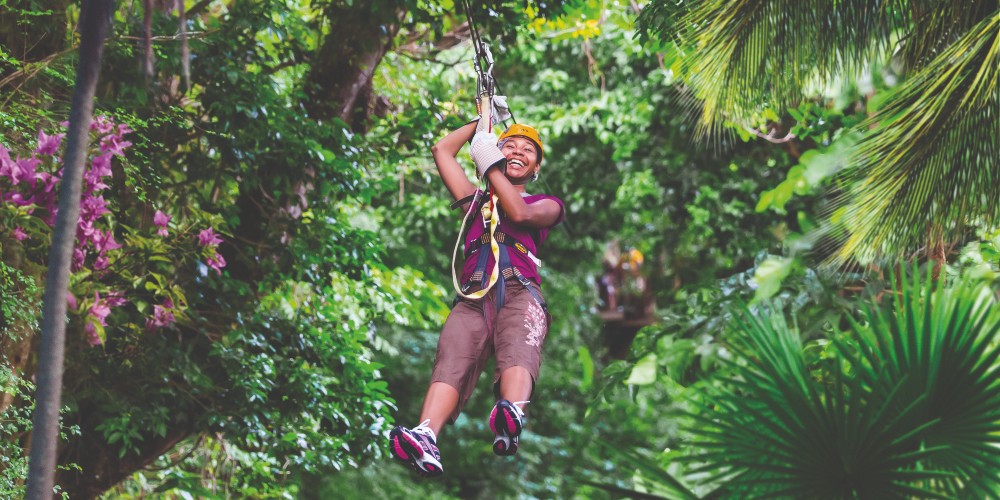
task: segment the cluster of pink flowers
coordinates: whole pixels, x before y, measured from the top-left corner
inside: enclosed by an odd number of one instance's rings
[[[108,214],[107,203],[100,192],[108,187],[103,180],[111,176],[111,156],[123,156],[125,149],[132,145],[123,136],[133,131],[125,124],[116,125],[108,118],[100,115],[89,127],[102,136],[100,142],[102,154],[94,158],[84,175],[84,187],[81,199],[81,211],[77,227],[77,243],[73,256],[73,270],[82,269],[89,252],[95,253],[93,269],[100,271],[108,267],[107,251],[122,247],[115,241],[112,231],[98,229],[95,225],[104,215]],[[11,159],[8,149],[0,144],[0,178],[7,178],[14,189],[0,193],[0,201],[27,208],[31,214],[40,209],[42,213],[41,218],[50,226],[54,226],[57,212],[57,187],[63,172],[61,167],[54,173],[38,171],[38,166],[44,162],[38,155],[53,157],[57,165],[60,159],[55,156],[66,134],[49,135],[40,129],[38,136],[38,146],[31,157]],[[29,237],[22,227],[15,227],[12,231],[12,237],[22,241]]]
[[[88,267],[99,277],[106,273],[110,265],[111,252],[123,247],[115,239],[106,216],[111,213],[101,192],[109,187],[106,182],[112,175],[111,163],[114,156],[124,156],[124,151],[133,145],[123,137],[133,131],[125,124],[117,124],[105,116],[98,116],[89,127],[99,138],[100,153],[92,158],[85,173],[72,265],[74,272]],[[49,135],[39,130],[37,147],[30,157],[12,159],[9,150],[0,143],[0,204],[13,204],[38,217],[50,226],[54,226],[57,212],[57,186],[63,173],[61,167],[54,173],[38,170],[49,158],[51,166],[62,163],[57,155],[65,134]],[[128,303],[121,292],[111,291],[102,296],[95,291],[93,303],[85,311],[84,330],[87,341],[93,346],[101,344],[108,317],[113,309]],[[217,249],[223,241],[211,227],[198,232],[197,239],[207,257],[205,264],[219,274],[226,263]],[[153,316],[146,318],[146,329],[152,331],[175,324],[178,310],[170,298],[165,298],[162,303],[153,306]],[[171,217],[158,209],[152,219],[159,237],[168,237]],[[10,235],[21,242],[31,237],[23,227],[15,227],[10,231]],[[70,293],[67,298],[71,308],[75,310],[79,307],[74,296]]]
[[[102,328],[107,326],[106,319],[111,312],[111,307],[119,307],[127,303],[127,300],[122,297],[120,293],[113,292],[102,298],[98,292],[95,292],[95,301],[88,311],[88,320],[85,322],[84,329],[88,343],[92,346],[100,345],[103,342],[97,332],[97,326],[98,322]]]
[[[222,255],[218,253],[217,249],[219,244],[224,241],[216,235],[212,227],[200,231],[198,235],[198,240],[201,245],[210,248],[215,254],[206,260],[206,265],[215,270],[221,276],[221,268],[225,267],[226,263]]]
[[[80,215],[77,222],[76,239],[71,264],[74,271],[83,269],[89,256],[93,255],[91,268],[99,274],[109,267],[109,252],[123,247],[115,240],[112,230],[99,228],[108,224],[102,220],[110,211],[101,191],[109,187],[104,181],[112,176],[111,161],[113,156],[124,156],[124,150],[133,145],[123,137],[133,131],[125,124],[116,124],[106,116],[99,116],[90,124],[90,130],[100,135],[100,155],[93,158],[84,174],[84,183],[80,204]],[[51,157],[56,166],[62,161],[56,156],[64,138],[64,133],[49,135],[40,129],[37,140],[37,147],[30,158],[11,159],[8,149],[0,144],[0,178],[6,178],[13,189],[0,193],[0,201],[26,208],[29,214],[37,214],[49,227],[54,226],[58,211],[57,186],[63,174],[62,166],[54,173],[39,171],[45,157]],[[88,310],[84,328],[87,340],[92,346],[102,343],[96,327],[106,327],[106,320],[113,307],[119,307],[127,303],[120,292],[112,292],[103,298],[95,291],[95,301]],[[30,237],[22,227],[15,227],[10,234],[20,242]],[[67,299],[72,307],[77,308],[75,298],[70,294]]]
[[[174,323],[176,319],[173,313],[174,305],[171,299],[167,298],[162,305],[154,305],[154,316],[146,319],[146,329],[152,331],[159,328],[168,326]]]
[[[7,178],[14,189],[0,193],[0,201],[7,203],[13,203],[19,206],[37,206],[46,210],[45,220],[50,226],[54,224],[56,211],[56,198],[57,192],[55,187],[60,179],[61,170],[55,175],[45,172],[38,172],[37,168],[43,162],[35,154],[52,155],[59,146],[65,134],[49,136],[40,130],[38,140],[39,145],[32,157],[12,159],[7,148],[0,144],[0,178]],[[16,227],[11,233],[17,240],[25,240],[28,236],[21,227]]]

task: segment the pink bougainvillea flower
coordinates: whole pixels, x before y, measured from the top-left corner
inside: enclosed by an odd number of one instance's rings
[[[76,309],[78,307],[78,303],[76,298],[72,293],[68,292],[67,293],[67,301],[68,307],[72,309]]]
[[[99,293],[95,291],[95,301],[88,312],[89,318],[86,319],[84,327],[88,343],[92,346],[100,345],[102,342],[96,330],[95,322],[106,327],[106,319],[111,311],[105,300],[101,299]]]
[[[13,174],[14,163],[9,156],[9,150],[0,143],[0,177],[12,178]]]
[[[92,267],[95,271],[102,271],[109,266],[109,261],[108,257],[103,254],[101,254],[97,259],[96,258]]]
[[[118,291],[114,291],[108,293],[105,298],[106,302],[109,307],[119,307],[128,303],[128,300],[124,298],[123,293]]]
[[[38,135],[38,148],[34,151],[39,154],[54,155],[57,151],[65,135],[66,134],[55,134],[51,136],[45,134],[43,130],[40,129]]]
[[[115,241],[112,231],[107,231],[95,230],[95,235],[93,242],[96,250],[101,253],[111,250],[122,248],[122,245]]]
[[[28,200],[20,193],[13,192],[5,194],[5,199],[11,201],[15,204],[19,206],[24,206],[32,204],[32,201]]]
[[[53,192],[54,187],[59,183],[60,178],[49,173],[45,172],[40,172],[36,174],[36,179],[42,183],[42,191],[48,193]]]
[[[198,237],[199,243],[203,246],[216,245],[220,244],[224,241],[216,235],[212,227],[206,229],[199,232]]]
[[[81,248],[77,247],[78,248],[74,248],[71,261],[71,268],[74,272],[82,269],[86,255],[85,251]]]
[[[19,158],[15,163],[15,167],[13,170],[12,184],[16,185],[20,182],[25,182],[33,187],[35,183],[36,172],[37,166],[42,162],[39,159],[33,157],[24,159]]]
[[[95,347],[102,344],[102,342],[98,334],[97,334],[95,325],[90,321],[86,321],[85,324],[84,329],[86,336],[87,342],[91,347]]]
[[[111,159],[113,155],[109,153],[104,153],[106,154],[99,155],[93,158],[91,165],[95,175],[102,176],[109,176],[112,174],[111,167]]]
[[[15,227],[13,231],[12,230],[12,235],[16,240],[21,241],[22,241],[28,238],[28,236],[23,230],[21,227]]]
[[[101,115],[92,121],[90,126],[91,130],[95,130],[101,134],[106,134],[111,132],[114,128],[114,124],[106,115]]]
[[[81,201],[81,218],[85,218],[95,220],[106,214],[111,213],[107,208],[107,201],[101,196],[86,196]]]
[[[117,135],[112,135],[106,137],[101,143],[101,150],[110,154],[120,156],[124,156],[123,150],[133,145],[130,141],[126,141]]]
[[[169,222],[172,217],[163,213],[161,210],[157,210],[153,218],[153,222],[155,226],[159,227],[157,234],[164,237],[168,235],[167,227]]]
[[[206,264],[217,272],[217,274],[221,275],[221,268],[226,267],[226,262],[222,255],[217,252],[213,257],[209,258],[206,262]]]
[[[154,314],[152,318],[147,318],[146,323],[146,329],[152,331],[159,328],[169,326],[176,321],[174,314],[172,313],[173,305],[172,301],[168,297],[162,305],[154,305]]]
[[[90,241],[98,230],[93,227],[93,220],[81,218],[78,222],[76,238],[81,241]]]
[[[86,319],[84,328],[88,343],[92,346],[100,345],[102,342],[96,328],[96,324],[107,327],[106,318],[110,315],[112,306],[120,305],[124,303],[122,298],[120,292],[111,292],[103,299],[99,294],[99,292],[95,292],[95,301],[88,311],[88,318]]]
[[[106,326],[106,319],[111,311],[107,301],[101,298],[98,292],[95,292],[95,302],[91,307],[89,313],[90,315],[99,321],[102,326]]]

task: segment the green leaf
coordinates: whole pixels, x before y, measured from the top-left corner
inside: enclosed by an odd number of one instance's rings
[[[779,291],[783,280],[788,276],[794,263],[794,259],[769,256],[756,268],[754,275],[754,280],[757,285],[754,297],[754,303],[770,298]]]
[[[592,387],[594,374],[594,362],[589,349],[585,346],[581,345],[578,349],[578,358],[581,369],[581,390],[585,391]]]
[[[654,383],[656,380],[658,358],[656,353],[650,353],[638,361],[632,369],[626,383],[632,385],[648,385]]]

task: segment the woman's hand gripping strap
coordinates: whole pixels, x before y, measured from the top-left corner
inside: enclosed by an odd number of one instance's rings
[[[493,97],[487,94],[484,98],[487,102],[479,104],[480,118],[476,128],[476,132],[471,140],[470,151],[470,156],[475,164],[479,178],[483,179],[490,168],[497,167],[503,169],[506,165],[506,158],[497,146],[497,138],[492,129],[492,123]]]
[[[494,286],[498,279],[500,274],[499,269],[499,245],[493,236],[496,232],[499,221],[499,217],[497,207],[498,199],[495,194],[491,196],[491,211],[489,228],[490,234],[490,246],[494,261],[494,265],[491,271],[488,283],[485,288],[469,294],[464,294],[458,279],[455,266],[457,257],[457,252],[462,239],[465,233],[466,224],[470,214],[478,206],[477,199],[474,199],[464,218],[453,252],[452,263],[451,267],[452,271],[453,285],[457,294],[461,297],[472,300],[477,300],[483,297]]]

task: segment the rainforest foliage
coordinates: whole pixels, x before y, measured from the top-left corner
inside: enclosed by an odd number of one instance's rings
[[[495,74],[518,122],[538,127],[546,147],[540,178],[528,188],[564,199],[567,217],[542,248],[544,289],[553,318],[526,432],[516,459],[493,456],[486,419],[494,400],[484,377],[464,414],[439,437],[446,475],[423,482],[388,458],[384,437],[394,424],[416,426],[440,327],[451,304],[451,255],[460,220],[430,158],[431,145],[475,116],[475,55],[463,3],[415,0],[227,1],[119,2],[101,65],[70,284],[58,488],[71,498],[167,496],[209,498],[391,498],[416,492],[441,498],[990,497],[1000,494],[1000,312],[1000,126],[997,82],[1000,18],[995,2],[930,0],[864,1],[584,0],[472,2],[472,16],[496,59]],[[32,0],[0,9],[0,498],[22,496],[27,468],[42,297],[78,55],[80,3]],[[620,311],[599,290],[608,273],[619,272]]]

